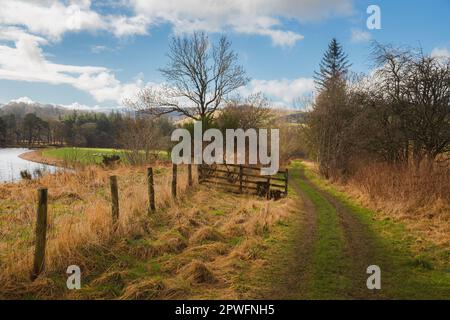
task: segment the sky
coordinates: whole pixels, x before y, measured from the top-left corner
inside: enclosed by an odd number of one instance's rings
[[[263,92],[275,105],[290,107],[298,97],[311,95],[314,90],[313,75],[331,38],[336,37],[348,55],[354,71],[368,73],[374,67],[371,61],[370,50],[372,41],[410,47],[420,47],[427,53],[438,56],[450,56],[450,1],[446,0],[371,0],[159,0],[0,0],[0,104],[13,100],[56,104],[74,108],[110,108],[121,106],[125,98],[133,98],[139,90],[146,86],[156,86],[165,82],[158,70],[167,63],[167,50],[172,37],[188,35],[195,31],[207,32],[212,42],[222,35],[227,36],[251,80],[248,85],[238,90],[241,95]],[[380,9],[380,28],[368,29],[367,20],[373,21],[373,12],[367,8],[373,4]]]

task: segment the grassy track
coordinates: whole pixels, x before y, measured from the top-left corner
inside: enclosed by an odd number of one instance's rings
[[[339,227],[338,217],[334,207],[324,199],[310,186],[304,181],[300,180],[299,171],[295,170],[293,175],[295,180],[299,183],[301,189],[312,202],[315,207],[315,213],[317,216],[317,239],[314,246],[313,261],[313,271],[311,291],[307,296],[314,298],[339,298],[349,289],[350,283],[349,279],[343,276],[345,268],[348,266],[348,260],[343,256],[344,244],[344,238],[342,230]]]
[[[375,247],[374,260],[378,261],[382,270],[382,280],[384,287],[385,295],[390,298],[409,299],[450,299],[450,285],[449,252],[448,248],[440,248],[430,244],[426,252],[416,253],[411,249],[415,240],[414,235],[409,233],[403,225],[387,219],[381,220],[376,219],[376,214],[371,210],[362,206],[311,172],[306,170],[306,176],[311,181],[321,190],[328,193],[338,201],[362,223],[369,226],[369,232],[373,235]],[[382,264],[386,266],[383,273]]]
[[[378,220],[375,213],[352,200],[303,166],[300,162],[294,162],[291,169],[291,189],[298,198],[303,200],[299,204],[299,216],[315,216],[313,244],[310,248],[311,254],[302,254],[310,260],[298,259],[297,263],[303,265],[302,269],[295,267],[296,252],[303,249],[305,240],[296,240],[294,233],[306,232],[305,226],[294,222],[283,231],[290,235],[285,243],[274,248],[273,261],[284,261],[284,266],[272,267],[272,271],[283,267],[291,271],[299,270],[305,274],[292,275],[292,272],[268,272],[266,279],[273,286],[287,282],[279,279],[284,274],[289,274],[291,286],[285,286],[284,290],[278,289],[282,297],[317,299],[450,299],[450,276],[448,260],[449,249],[430,246],[426,252],[414,253],[412,248],[415,238],[400,224],[387,220]],[[378,265],[381,269],[381,290],[369,290],[366,286],[367,275],[366,268],[370,265]],[[301,280],[310,282],[297,285]],[[285,257],[283,260],[276,257]],[[309,202],[309,207],[304,205]],[[310,267],[304,267],[305,263]],[[293,281],[296,277],[299,281]]]

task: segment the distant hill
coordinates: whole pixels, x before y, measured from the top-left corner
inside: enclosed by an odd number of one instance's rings
[[[57,119],[73,113],[73,110],[68,109],[63,107],[49,104],[45,105],[37,103],[17,102],[13,101],[6,104],[0,106],[0,115],[4,115],[13,114],[18,118],[23,118],[26,114],[30,113],[34,113],[40,118],[49,120],[52,119]]]
[[[280,120],[285,121],[289,123],[304,123],[305,121],[306,112],[302,111],[296,111],[291,113],[283,115],[279,117]]]
[[[22,118],[29,113],[34,113],[39,117],[45,120],[56,120],[65,116],[73,114],[75,111],[80,114],[83,113],[104,113],[108,114],[112,112],[117,112],[130,115],[134,114],[138,117],[146,117],[148,113],[147,111],[138,111],[134,112],[122,107],[109,108],[99,107],[93,107],[91,108],[87,106],[77,104],[73,104],[70,108],[58,105],[50,104],[42,104],[31,100],[27,98],[19,98],[21,99],[11,101],[2,105],[0,102],[0,116],[11,114],[13,114],[18,118]],[[172,112],[166,115],[171,121],[176,121],[185,117],[181,112]]]
[[[0,116],[11,114],[13,114],[18,118],[22,118],[29,113],[33,113],[45,120],[56,120],[72,114],[76,111],[78,113],[109,113],[113,111],[118,112],[128,112],[124,108],[118,107],[114,108],[94,107],[91,108],[87,106],[75,103],[70,106],[66,106],[51,104],[43,104],[33,101],[28,98],[24,97],[16,100],[13,100],[5,104],[0,104]]]
[[[78,109],[75,104],[70,108],[58,105],[50,104],[42,104],[31,100],[27,98],[22,98],[17,100],[13,100],[5,104],[0,104],[0,116],[11,114],[13,114],[18,118],[22,118],[29,113],[34,113],[39,117],[45,120],[56,120],[72,114],[75,111],[79,113],[86,113],[90,112],[101,113],[109,113],[113,111],[131,114],[135,114],[136,117],[144,118],[151,115],[149,112],[144,110],[133,112],[120,107],[114,108],[91,108],[81,105],[80,104]],[[305,121],[305,112],[293,110],[291,109],[273,108],[277,119],[291,123],[300,123]],[[180,124],[187,120],[185,115],[180,112],[175,111],[165,115],[172,121]]]
[[[187,118],[182,112],[176,111],[174,111],[164,115],[171,121],[172,121],[176,123],[184,121],[190,118]],[[135,117],[140,118],[153,117],[153,113],[147,110],[139,110],[135,112]],[[159,112],[163,112],[165,110],[162,108],[157,108],[155,109]],[[191,108],[191,112],[195,114],[195,108]]]

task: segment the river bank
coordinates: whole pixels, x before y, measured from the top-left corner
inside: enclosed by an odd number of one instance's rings
[[[63,160],[54,158],[47,157],[43,156],[42,151],[46,149],[40,149],[38,150],[32,150],[23,154],[19,155],[19,158],[29,161],[39,163],[41,164],[54,166],[59,167],[67,167],[67,163],[66,165]]]

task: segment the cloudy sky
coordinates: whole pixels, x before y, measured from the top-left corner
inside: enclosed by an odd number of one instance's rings
[[[252,80],[242,93],[263,92],[276,103],[289,106],[296,97],[310,94],[314,89],[312,76],[330,39],[336,36],[347,51],[356,72],[370,72],[370,40],[422,48],[436,55],[450,55],[450,0],[411,1],[405,0],[354,1],[350,0],[101,0],[0,0],[0,103],[26,97],[38,102],[95,107],[112,107],[120,105],[124,98],[132,96],[139,88],[163,82],[157,69],[165,65],[168,44],[172,36],[187,34],[197,30],[207,31],[213,39],[225,33],[233,43],[233,47]],[[369,30],[366,25],[368,5],[378,5],[381,9],[381,30]]]

